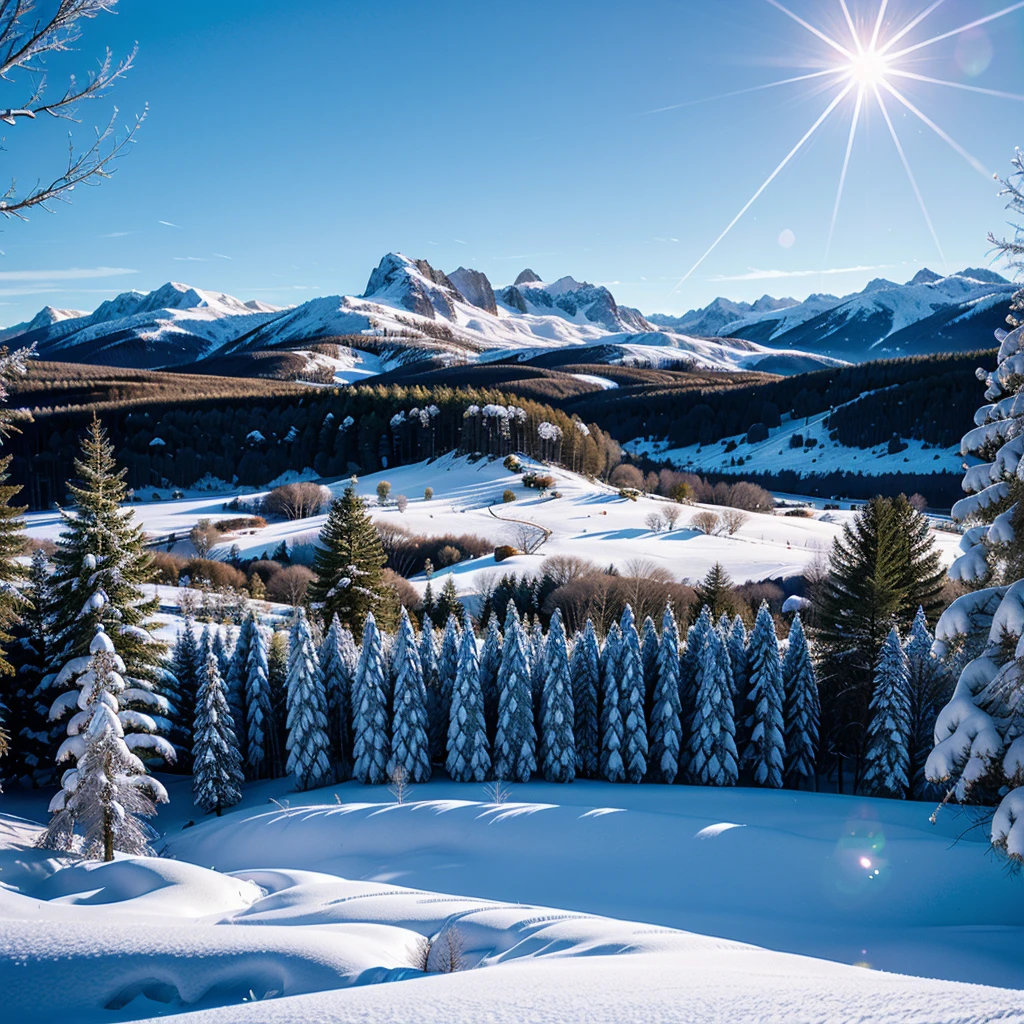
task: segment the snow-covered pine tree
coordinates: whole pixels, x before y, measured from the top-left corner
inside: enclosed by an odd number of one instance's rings
[[[755,785],[773,788],[782,788],[785,757],[784,714],[784,695],[779,645],[771,612],[766,602],[762,602],[748,643],[750,720],[747,724],[750,738],[743,756],[744,767],[750,772]]]
[[[394,593],[384,584],[383,573],[386,559],[377,530],[367,512],[364,501],[355,493],[354,485],[349,485],[341,496],[332,502],[329,514],[321,533],[312,568],[317,577],[309,584],[308,593],[312,606],[327,623],[337,614],[341,623],[356,635],[360,635],[367,614],[371,612],[386,626],[393,621],[396,610]]]
[[[819,731],[819,702],[816,676],[799,613],[795,613],[790,629],[787,648],[782,667],[785,699],[785,783],[792,788],[815,787]]]
[[[143,713],[154,733],[165,737],[172,728],[167,716],[175,711],[159,691],[166,681],[165,646],[150,636],[158,600],[146,598],[140,585],[152,577],[152,556],[145,550],[143,533],[131,508],[121,506],[127,501],[126,470],[116,468],[112,443],[95,417],[82,442],[82,455],[74,460],[75,481],[66,484],[75,505],[59,510],[64,525],[53,557],[54,569],[49,581],[47,614],[50,630],[53,665],[64,666],[87,655],[98,624],[103,624],[126,664],[126,689],[122,696],[121,707]],[[74,676],[50,673],[40,682],[39,698],[51,702],[60,695],[79,688]],[[174,750],[170,745],[153,744],[149,749],[132,748],[146,760],[159,761],[161,749]],[[128,733],[134,728],[133,722],[122,723]]]
[[[738,779],[737,754],[735,744],[731,673],[728,651],[718,631],[712,628],[705,634],[697,681],[697,695],[692,734],[689,741],[688,778],[694,784],[720,786],[734,786]]]
[[[246,701],[248,692],[248,670],[249,655],[254,634],[259,629],[254,608],[250,607],[239,628],[234,647],[228,661],[227,669],[223,673],[229,706],[239,739],[239,746],[244,762],[248,762],[247,751],[247,731],[242,725],[248,721],[248,713]]]
[[[221,626],[215,625],[213,629],[212,649],[217,658],[218,664],[221,674],[222,679],[226,681],[231,658],[231,651]]]
[[[385,693],[385,669],[382,639],[372,611],[367,616],[362,628],[362,648],[353,686],[353,777],[364,784],[380,784],[387,781],[390,744],[388,733],[387,699]]]
[[[749,673],[749,657],[747,651],[748,634],[742,618],[737,614],[733,620],[726,645],[729,653],[734,690],[733,695],[734,708],[733,713],[736,726],[736,747],[739,752],[744,752],[750,742],[749,725],[753,710],[749,703],[750,684]]]
[[[545,676],[541,691],[540,712],[539,760],[544,779],[549,782],[568,783],[575,778],[576,756],[574,734],[574,711],[567,645],[560,609],[556,609],[550,621],[543,659]]]
[[[449,615],[442,635],[437,665],[438,684],[436,693],[437,707],[436,739],[440,741],[440,748],[436,759],[438,763],[444,763],[447,744],[447,725],[450,721],[451,700],[458,668],[460,635],[459,625],[454,615]]]
[[[498,677],[501,661],[502,638],[496,613],[492,612],[489,618],[487,632],[480,658],[480,684],[483,696],[485,721],[488,739],[492,744],[496,730],[499,693]]]
[[[452,699],[448,738],[448,752],[446,767],[451,778],[458,782],[482,782],[487,778],[491,765],[484,710],[484,703],[476,640],[468,614],[464,622],[459,651],[459,662]]]
[[[267,632],[257,624],[250,635],[245,681],[246,693],[247,732],[246,767],[250,779],[277,778],[283,773],[279,743],[279,731],[274,710],[269,677],[269,645]]]
[[[650,724],[650,751],[649,758],[652,781],[670,784],[674,782],[679,770],[681,741],[680,701],[679,696],[679,642],[678,629],[671,605],[666,605],[663,617],[657,667],[657,680],[653,696]]]
[[[89,646],[86,669],[77,674],[82,687],[78,702],[79,712],[69,725],[69,735],[58,752],[59,761],[74,757],[77,764],[62,775],[61,788],[48,807],[53,816],[38,845],[53,849],[72,849],[76,827],[82,832],[82,853],[112,861],[116,851],[140,856],[149,853],[150,831],[141,818],[154,816],[157,804],[167,802],[167,795],[161,783],[147,775],[145,766],[126,744],[117,697],[125,691],[124,664],[110,638],[99,623]]]
[[[453,616],[458,619],[464,615],[464,607],[459,599],[454,574],[449,573],[439,595],[435,605],[430,614],[439,621],[446,621]]]
[[[911,711],[909,689],[909,666],[897,630],[894,626],[883,643],[876,669],[874,691],[870,706],[872,714],[868,729],[866,761],[862,787],[866,794],[901,799],[906,797],[909,786],[909,748],[911,740]]]
[[[696,708],[696,699],[698,684],[698,676],[702,665],[704,641],[708,633],[714,626],[708,606],[704,606],[694,623],[688,628],[686,642],[680,660],[680,708],[683,742],[683,761],[688,757],[688,740],[692,730],[692,723]]]
[[[201,668],[195,621],[191,614],[185,614],[182,627],[178,632],[172,655],[172,670],[177,683],[177,692],[181,701],[180,714],[190,719],[194,717],[195,706]],[[191,735],[190,727],[186,732]]]
[[[623,644],[622,632],[618,622],[614,622],[606,635],[601,658],[601,685],[599,707],[601,746],[599,757],[599,768],[601,777],[610,782],[622,782],[625,777],[623,757],[624,723],[623,725],[621,690],[619,684],[619,665]]]
[[[397,768],[403,770],[407,781],[417,783],[429,781],[431,773],[431,764],[424,682],[415,634],[407,612],[403,606],[393,653],[394,694],[393,700],[391,755],[389,771],[392,775]]]
[[[232,807],[241,800],[242,760],[218,660],[208,630],[204,635],[202,646],[204,658],[196,704],[196,713],[193,728],[193,791],[195,804],[208,812],[213,811],[219,817],[223,810]]]
[[[598,693],[601,681],[599,648],[592,621],[588,617],[583,633],[577,635],[570,658],[570,672],[572,680],[574,713],[574,743],[576,754],[576,776],[594,778],[598,776],[601,741],[600,725],[598,715]]]
[[[1024,572],[1022,565],[1021,495],[1024,472],[1024,413],[1021,396],[1024,385],[1024,326],[1007,333],[996,332],[1000,344],[995,371],[977,374],[987,383],[986,402],[975,414],[976,426],[961,439],[961,454],[973,457],[962,484],[967,495],[952,507],[953,518],[970,526],[961,542],[962,555],[950,566],[950,577],[980,588],[955,600],[940,617],[936,629],[935,655],[949,664],[963,664],[953,694],[935,721],[935,746],[925,766],[928,780],[948,786],[951,796],[961,801],[998,804],[991,830],[992,845],[1018,863],[1024,862],[1024,684],[1019,661],[1024,652]]]
[[[11,649],[11,659],[16,671],[1,683],[3,698],[10,710],[9,727],[12,751],[5,775],[23,779],[26,783],[40,784],[52,776],[52,767],[50,763],[52,727],[48,719],[49,708],[36,697],[40,682],[48,669],[49,633],[46,613],[50,563],[44,549],[40,547],[33,551],[24,590],[25,606],[21,613],[16,642]]]
[[[427,613],[422,617],[419,651],[425,691],[431,756],[432,763],[441,763],[443,759],[447,734],[447,719],[443,717],[443,702],[437,652],[438,648],[436,635],[431,618]]]
[[[951,694],[952,680],[945,666],[935,658],[932,650],[934,639],[929,629],[923,609],[919,608],[905,646],[909,669],[909,691],[911,706],[910,778],[910,796],[914,799],[924,799],[934,793],[935,787],[925,778],[925,763],[934,743],[934,729],[937,715]]]
[[[659,655],[660,643],[656,626],[652,617],[648,615],[644,620],[640,643],[645,687],[645,714],[648,722],[653,708],[654,694],[658,681],[659,667]]]
[[[540,699],[546,674],[544,661],[545,641],[543,629],[539,616],[535,616],[530,632],[527,650],[530,671],[531,689],[535,712],[535,723],[539,735],[540,717]]]
[[[499,670],[499,697],[498,718],[493,755],[493,770],[496,780],[527,782],[536,768],[536,737],[530,679],[526,649],[527,643],[514,602],[509,602],[506,618],[501,663]]]
[[[309,622],[303,608],[298,607],[291,625],[286,685],[287,695],[287,744],[288,756],[286,771],[294,776],[297,790],[302,791],[330,784],[333,780],[330,747],[327,731],[327,703],[322,674]]]
[[[352,735],[351,689],[358,658],[351,632],[341,625],[335,614],[318,651],[327,699],[328,723],[328,733],[336,777],[339,781],[348,778],[351,769]]]
[[[644,705],[646,691],[640,642],[631,605],[626,604],[620,622],[622,644],[617,664],[623,727],[622,757],[626,782],[641,783],[647,771],[647,758],[649,751]]]

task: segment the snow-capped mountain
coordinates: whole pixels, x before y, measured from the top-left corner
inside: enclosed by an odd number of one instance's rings
[[[1002,325],[1009,299],[1017,286],[991,270],[972,268],[945,277],[925,268],[903,285],[882,278],[873,280],[862,291],[843,297],[815,293],[802,302],[765,296],[752,304],[718,298],[702,309],[692,310],[680,317],[654,314],[647,318],[653,323],[673,330],[712,336],[743,338],[774,347],[802,349],[854,360],[988,347],[993,330]]]
[[[36,345],[40,358],[150,368],[191,366],[209,358],[275,347],[300,347],[313,341],[344,336],[351,346],[353,336],[393,337],[404,346],[421,346],[435,356],[440,347],[467,359],[494,358],[568,346],[602,347],[609,361],[686,364],[709,369],[763,369],[787,374],[835,362],[826,356],[777,349],[744,339],[697,338],[678,331],[654,326],[637,310],[617,304],[609,289],[565,276],[547,284],[531,271],[523,271],[513,284],[496,291],[482,271],[460,267],[449,275],[422,261],[390,252],[372,272],[362,296],[325,296],[283,309],[170,282],[150,293],[126,292],[104,303],[90,314],[45,309],[30,322],[8,330],[4,341]]]

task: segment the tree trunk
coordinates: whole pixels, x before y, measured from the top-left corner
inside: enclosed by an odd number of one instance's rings
[[[114,834],[109,809],[104,811],[104,828],[103,832],[104,850],[104,861],[109,862],[114,861]]]

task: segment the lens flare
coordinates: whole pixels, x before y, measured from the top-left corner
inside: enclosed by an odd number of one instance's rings
[[[1019,0],[995,12],[928,38],[912,41],[911,33],[925,22],[945,0],[933,0],[930,4],[886,21],[890,0],[879,0],[873,17],[858,22],[850,8],[850,0],[839,0],[850,39],[841,41],[791,10],[778,0],[765,1],[828,47],[817,64],[819,70],[725,95],[735,95],[815,80],[814,88],[836,89],[830,103],[691,268],[682,277],[669,294],[674,294],[715,250],[767,188],[812,137],[842,105],[853,110],[825,251],[826,261],[835,230],[854,143],[865,107],[870,103],[879,111],[942,262],[946,262],[934,225],[883,96],[883,91],[964,159],[976,171],[991,182],[992,176],[985,166],[897,88],[893,80],[943,87],[1024,103],[1024,95],[930,77],[912,69],[912,55],[945,39],[957,39],[960,65],[967,74],[981,73],[991,55],[977,54],[980,27],[1024,8],[1024,0]],[[652,113],[689,105],[679,104]]]

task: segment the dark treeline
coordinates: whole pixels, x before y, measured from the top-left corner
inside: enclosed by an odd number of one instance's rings
[[[852,400],[866,392],[893,388],[863,399],[837,417],[835,425],[844,444],[871,446],[888,440],[893,434],[944,445],[954,444],[972,422],[977,386],[975,368],[993,363],[994,352],[971,352],[878,361],[817,371],[753,385],[713,387],[622,387],[580,396],[562,403],[566,411],[594,421],[622,441],[643,437],[666,438],[675,446],[710,443],[745,432],[755,425],[778,426],[782,415],[790,411],[798,418],[816,415]]]
[[[131,488],[144,493],[147,487],[189,487],[206,476],[245,486],[263,486],[288,470],[312,469],[326,479],[352,473],[364,474],[453,451],[503,456],[519,450],[531,457],[556,461],[593,476],[604,477],[619,461],[619,446],[594,425],[588,427],[559,410],[498,391],[389,386],[360,386],[317,390],[306,388],[262,394],[252,390],[238,396],[161,400],[153,403],[104,401],[101,415]],[[72,474],[72,459],[93,412],[87,404],[69,403],[61,408],[41,408],[17,421],[20,432],[10,439],[12,481],[23,486],[24,501],[37,508],[65,500],[65,482]]]

